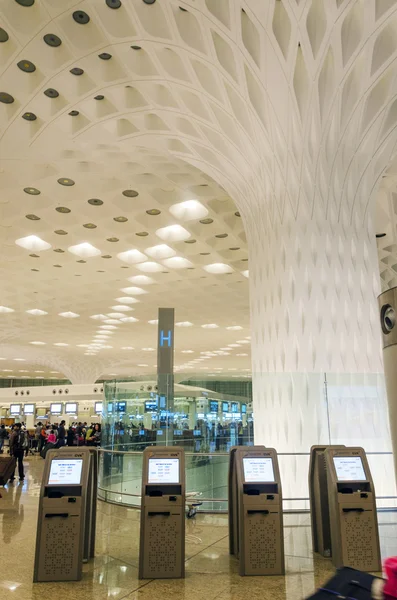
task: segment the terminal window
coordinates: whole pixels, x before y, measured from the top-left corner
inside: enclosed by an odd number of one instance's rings
[[[81,482],[81,478],[83,459],[54,459],[51,463],[50,472],[48,482],[49,485],[79,485]]]
[[[179,483],[179,458],[153,458],[149,459],[148,480],[149,485],[157,483],[161,484],[170,483]]]
[[[246,483],[255,482],[273,482],[275,481],[273,465],[273,461],[272,458],[266,457],[254,457],[256,458],[245,457],[243,459],[244,475],[244,479]]]
[[[338,480],[339,481],[367,481],[361,457],[357,456],[347,456],[345,457],[333,457],[334,464]]]

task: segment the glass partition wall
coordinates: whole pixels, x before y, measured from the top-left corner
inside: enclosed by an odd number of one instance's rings
[[[216,511],[227,509],[228,452],[233,445],[254,445],[254,421],[251,380],[203,380],[203,376],[181,376],[174,383],[170,376],[168,384],[162,386],[163,393],[159,393],[155,376],[145,380],[111,381],[106,383],[102,420],[102,447],[100,451],[100,477],[99,494],[104,500],[140,507],[140,492],[142,469],[142,452],[146,446],[165,445],[178,445],[184,447],[186,454],[187,493],[203,502],[202,509]],[[335,374],[324,374],[324,382],[318,382],[316,408],[321,416],[315,440],[307,440],[307,446],[294,447],[293,441],[287,439],[285,448],[278,448],[285,510],[307,510],[309,506],[307,477],[311,444],[339,444],[363,446],[367,453],[377,493],[378,508],[393,508],[397,506],[392,452],[389,431],[383,375],[356,374],[353,378]]]

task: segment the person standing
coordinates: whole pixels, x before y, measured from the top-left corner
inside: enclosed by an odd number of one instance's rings
[[[65,420],[62,420],[59,426],[58,431],[58,439],[57,446],[60,447],[64,446],[65,444],[66,433],[65,426]]]
[[[3,449],[5,441],[8,437],[8,434],[4,424],[2,424],[0,428],[0,453],[3,453]]]
[[[21,428],[21,423],[15,423],[13,431],[10,437],[10,455],[16,459],[18,464],[19,480],[22,481],[24,480],[24,473],[23,460],[26,442],[25,436],[25,432]],[[15,478],[15,470],[10,479],[12,482]]]

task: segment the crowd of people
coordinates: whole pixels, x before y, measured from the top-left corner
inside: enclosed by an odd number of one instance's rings
[[[34,447],[39,453],[48,444],[52,444],[56,447],[65,446],[80,446],[84,445],[93,446],[100,446],[101,440],[101,425],[97,423],[89,425],[85,422],[73,422],[66,431],[65,425],[65,421],[61,421],[59,425],[57,423],[44,425],[39,422],[35,427],[34,442]]]

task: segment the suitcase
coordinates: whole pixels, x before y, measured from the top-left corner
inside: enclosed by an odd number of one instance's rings
[[[314,594],[306,600],[334,600],[338,597],[343,598],[349,598],[349,600],[372,600],[371,590],[375,579],[380,579],[372,575],[346,567],[342,567],[337,571],[336,575]]]
[[[16,459],[8,455],[2,455],[0,458],[0,486],[5,486],[13,474],[15,470],[16,464]]]
[[[52,449],[56,447],[56,444],[52,443],[47,443],[41,451],[40,454],[40,455],[44,460],[46,457],[46,453],[47,455],[48,450]]]

